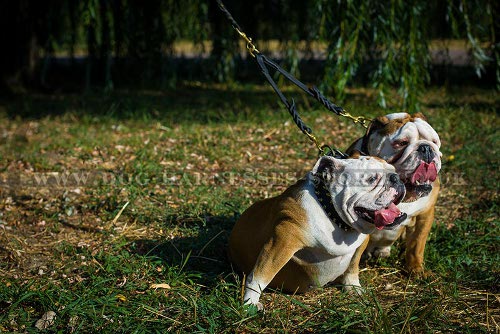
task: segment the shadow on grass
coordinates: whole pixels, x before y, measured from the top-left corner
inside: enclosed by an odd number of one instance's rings
[[[237,218],[236,216],[205,216],[202,226],[196,226],[196,231],[192,236],[180,237],[175,237],[169,240],[158,240],[144,239],[134,241],[129,250],[139,255],[150,256],[154,256],[159,258],[170,266],[179,266],[184,271],[200,274],[201,279],[199,283],[209,287],[215,286],[217,282],[217,277],[225,276],[233,271],[229,260],[227,256],[227,243],[230,232]],[[177,223],[183,218],[171,217],[170,220]]]
[[[100,93],[78,94],[21,94],[8,99],[0,100],[0,113],[4,112],[6,116],[12,119],[17,118],[29,120],[36,120],[51,116],[63,116],[67,115],[79,117],[86,116],[104,118],[109,118],[113,120],[160,120],[176,124],[187,122],[205,123],[238,120],[244,117],[259,116],[263,110],[268,110],[270,106],[278,112],[287,112],[279,102],[277,96],[268,85],[251,85],[193,84],[178,85],[177,89],[155,90],[116,90],[109,94]],[[309,110],[313,107],[321,108],[319,104],[298,89],[286,89],[285,94],[289,99],[293,99],[297,102],[299,111]],[[351,93],[346,96],[346,101],[362,100],[366,101],[367,96],[363,93]]]

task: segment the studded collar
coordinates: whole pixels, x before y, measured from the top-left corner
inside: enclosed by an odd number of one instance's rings
[[[322,179],[318,178],[314,186],[314,191],[318,201],[323,210],[330,220],[343,230],[347,232],[348,231],[352,230],[352,227],[346,224],[341,218],[338,214],[333,204],[333,201],[330,192]]]

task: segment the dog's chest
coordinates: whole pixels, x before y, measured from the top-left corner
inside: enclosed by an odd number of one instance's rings
[[[332,256],[342,256],[354,252],[362,243],[366,237],[366,235],[361,234],[353,229],[346,232],[335,223],[331,221],[318,203],[316,199],[311,196],[309,192],[304,192],[301,200],[301,204],[305,210],[306,214],[306,220],[304,228],[308,242],[311,247],[321,249],[326,253]]]
[[[309,272],[314,273],[315,279],[319,285],[323,285],[333,280],[344,273],[347,268],[354,253],[361,244],[365,240],[366,236],[354,230],[346,232],[329,219],[315,198],[312,197],[309,193],[305,192],[302,197],[302,205],[306,213],[306,220],[304,228],[309,246],[297,252],[292,260],[307,268]]]

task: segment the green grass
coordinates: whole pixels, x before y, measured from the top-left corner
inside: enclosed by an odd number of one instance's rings
[[[239,213],[258,199],[278,194],[313,166],[317,152],[313,145],[297,130],[268,87],[245,85],[222,86],[187,83],[175,91],[120,91],[111,95],[63,96],[26,95],[0,103],[0,305],[0,332],[36,332],[35,323],[48,310],[58,314],[53,324],[45,331],[65,333],[110,332],[143,333],[187,332],[408,333],[458,332],[462,333],[499,332],[500,313],[499,291],[500,261],[498,214],[498,93],[493,90],[474,88],[429,88],[422,110],[441,137],[443,144],[443,184],[434,225],[426,250],[426,266],[433,274],[424,279],[410,279],[402,273],[402,263],[396,249],[390,258],[366,264],[360,278],[368,292],[361,298],[350,296],[333,286],[295,296],[270,291],[263,294],[264,313],[248,312],[241,304],[241,282],[226,259],[225,250],[228,234]],[[301,114],[321,141],[342,149],[363,133],[362,129],[323,110],[294,91],[287,90],[299,101]],[[375,107],[375,95],[370,89],[350,89],[347,107],[352,113],[371,117],[389,112]],[[50,178],[50,186],[38,186],[35,178]],[[167,284],[156,289],[153,284]],[[64,186],[62,176],[68,176]]]

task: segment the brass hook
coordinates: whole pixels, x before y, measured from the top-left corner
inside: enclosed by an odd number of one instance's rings
[[[256,55],[253,53],[260,53],[258,49],[256,47],[252,42],[252,38],[248,37],[245,33],[236,28],[235,29],[239,34],[246,42],[247,43],[246,46],[247,49],[253,58]]]

